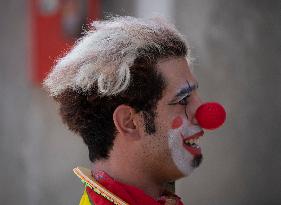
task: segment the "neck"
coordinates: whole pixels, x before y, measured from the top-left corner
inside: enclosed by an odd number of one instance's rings
[[[95,173],[99,171],[104,171],[111,176],[111,177],[120,182],[126,184],[136,187],[142,190],[148,195],[156,199],[159,198],[166,188],[168,183],[159,182],[155,181],[155,178],[148,175],[149,172],[145,172],[144,170],[140,169],[136,166],[128,166],[127,162],[128,162],[126,159],[124,163],[122,163],[122,160],[116,161],[108,159],[109,160],[100,160],[93,163],[92,168],[92,172]]]

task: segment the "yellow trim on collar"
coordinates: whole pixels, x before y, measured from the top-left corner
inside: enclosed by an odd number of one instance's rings
[[[73,169],[74,172],[86,186],[90,187],[95,193],[102,196],[111,202],[116,205],[129,205],[129,204],[122,200],[122,199],[115,195],[104,187],[93,178],[91,172],[89,169],[81,167],[77,167]],[[86,203],[85,205],[87,205]],[[82,197],[83,199],[83,196]]]
[[[79,205],[93,205],[90,201],[89,197],[86,191],[86,189],[85,189],[80,201]]]

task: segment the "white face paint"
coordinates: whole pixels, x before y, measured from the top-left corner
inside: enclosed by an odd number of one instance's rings
[[[188,151],[185,147],[182,136],[189,137],[187,136],[192,136],[195,134],[202,132],[201,128],[197,126],[191,125],[189,121],[186,120],[185,116],[183,119],[182,117],[182,124],[179,128],[170,129],[168,133],[168,140],[169,146],[171,153],[172,158],[175,164],[181,173],[186,176],[190,175],[195,168],[192,166],[192,162],[194,158],[194,155]]]

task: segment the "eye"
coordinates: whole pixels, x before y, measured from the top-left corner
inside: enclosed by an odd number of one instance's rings
[[[178,100],[178,104],[183,105],[187,105],[188,103],[188,98],[191,96],[189,95],[186,96],[179,101]]]

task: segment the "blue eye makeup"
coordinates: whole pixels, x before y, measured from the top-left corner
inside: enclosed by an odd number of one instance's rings
[[[168,104],[170,105],[174,105],[178,104],[183,105],[187,105],[188,103],[188,99],[190,96],[192,92],[193,91],[197,89],[198,88],[198,84],[197,83],[190,85],[190,84],[187,80],[187,85],[179,90],[176,94],[172,101]]]

